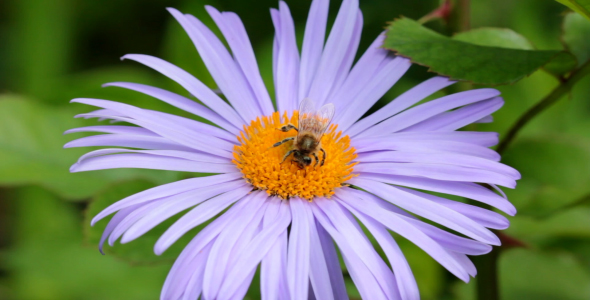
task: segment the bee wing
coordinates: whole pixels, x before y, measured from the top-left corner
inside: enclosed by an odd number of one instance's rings
[[[315,109],[315,103],[310,98],[306,98],[300,103],[299,118],[299,132],[302,133],[307,132],[319,137],[324,133],[328,126],[334,114],[335,109],[333,104],[327,104],[323,106],[317,111]]]
[[[299,120],[301,121],[302,119],[306,117],[308,118],[315,114],[316,112],[315,106],[315,102],[309,98],[304,98],[300,104],[299,109]]]
[[[317,111],[317,115],[320,119],[324,125],[322,132],[323,133],[326,129],[331,121],[334,115],[335,111],[335,106],[331,103],[330,103],[323,106]]]

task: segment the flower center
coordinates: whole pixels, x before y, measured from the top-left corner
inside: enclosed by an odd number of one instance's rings
[[[304,167],[294,159],[298,152],[292,153],[283,161],[286,154],[291,150],[298,150],[295,142],[298,132],[294,129],[284,132],[279,129],[283,126],[290,124],[298,128],[298,111],[294,111],[290,119],[286,112],[282,119],[278,112],[255,120],[241,132],[238,138],[240,145],[234,147],[234,162],[241,171],[245,179],[257,189],[266,190],[269,195],[274,195],[284,199],[297,196],[311,201],[315,197],[330,197],[336,188],[343,186],[343,183],[353,177],[353,166],[357,164],[351,161],[356,158],[355,148],[350,147],[350,138],[342,135],[341,131],[336,131],[337,125],[332,124],[320,138],[320,143],[316,149],[316,154],[319,159],[317,165],[314,152],[310,152],[311,163]],[[293,136],[295,140],[285,142],[279,146],[273,147],[276,143]],[[320,148],[326,152],[325,160],[322,166],[323,154]]]

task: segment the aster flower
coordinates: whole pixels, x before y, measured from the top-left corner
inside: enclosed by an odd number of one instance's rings
[[[504,104],[497,90],[485,88],[457,93],[417,105],[422,99],[455,82],[438,76],[415,86],[367,117],[361,118],[411,66],[410,61],[379,48],[385,36],[381,33],[354,65],[363,22],[357,0],[344,0],[326,41],[328,0],[312,1],[300,55],[297,47],[294,26],[288,7],[284,2],[270,12],[276,32],[273,55],[276,111],[264,85],[245,28],[236,14],[205,7],[223,35],[230,49],[197,18],[168,9],[191,38],[227,102],[198,79],[162,59],[134,53],[123,57],[146,65],[182,85],[197,101],[152,86],[121,82],[106,84],[143,93],[211,121],[215,126],[182,117],[106,100],[92,99],[72,100],[101,108],[80,117],[116,120],[129,125],[103,125],[73,129],[68,132],[105,132],[69,142],[66,147],[99,146],[119,147],[91,151],[70,168],[72,172],[117,168],[141,168],[217,174],[187,179],[146,190],[112,204],[93,219],[92,224],[114,213],[105,230],[100,243],[131,242],[173,215],[186,211],[157,241],[153,250],[159,255],[189,230],[209,220],[214,220],[194,237],[178,257],[165,281],[160,299],[243,299],[259,265],[262,299],[347,299],[339,255],[364,299],[420,299],[416,281],[396,241],[399,235],[417,245],[458,278],[467,282],[477,271],[467,255],[483,255],[501,242],[490,229],[506,229],[510,222],[499,213],[427,193],[433,192],[464,197],[490,205],[512,216],[516,210],[497,186],[515,187],[519,172],[499,162],[499,154],[488,148],[498,143],[497,133],[456,131],[470,123],[491,121],[490,115]],[[336,113],[330,122],[304,112],[327,126],[320,138],[326,161],[303,166],[291,159],[281,162],[288,151],[297,147],[291,141],[273,148],[276,143],[299,134],[295,129],[282,131],[281,126],[301,126],[298,108],[303,99],[311,99],[318,107],[332,102]],[[384,251],[389,264],[378,254],[358,222],[363,224]],[[450,232],[426,222],[425,218],[455,232]]]

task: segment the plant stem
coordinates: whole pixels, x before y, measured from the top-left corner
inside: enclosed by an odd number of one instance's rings
[[[458,16],[458,20],[460,31],[465,31],[470,30],[471,25],[470,22],[470,15],[471,11],[470,6],[470,0],[458,0],[456,6],[457,4],[457,10],[461,12]]]
[[[578,81],[590,73],[590,60],[574,71],[568,78],[563,79],[561,83],[548,95],[522,115],[514,124],[500,143],[497,150],[501,155],[514,139],[520,130],[530,121],[540,113],[555,103],[571,90]],[[491,253],[481,256],[474,257],[473,260],[478,270],[477,283],[477,300],[496,300],[500,299],[499,292],[498,275],[497,262],[501,248],[495,246]]]
[[[476,278],[476,285],[477,295],[476,299],[481,300],[500,300],[499,292],[497,262],[500,250],[500,247],[494,247],[492,251],[485,255],[472,257],[478,271],[478,274]]]
[[[450,34],[456,34],[456,33],[470,30],[470,0],[455,0],[451,11],[451,15],[449,20],[449,24]]]
[[[563,97],[562,96],[569,92],[578,81],[590,73],[590,60],[572,73],[568,78],[562,80],[561,84],[556,87],[552,92],[522,115],[512,126],[499,144],[497,151],[500,155],[503,153],[513,140],[521,129],[530,121],[540,113]]]

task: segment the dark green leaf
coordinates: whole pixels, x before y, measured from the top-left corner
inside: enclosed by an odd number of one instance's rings
[[[114,255],[130,263],[137,264],[163,263],[172,262],[180,253],[184,247],[208,222],[190,231],[160,256],[155,255],[153,251],[154,245],[158,239],[168,228],[175,221],[183,214],[181,214],[165,221],[134,241],[124,244],[116,244],[112,247],[105,243],[104,250],[107,255]],[[153,183],[145,181],[137,181],[123,182],[109,187],[99,194],[93,199],[86,212],[84,222],[86,238],[87,242],[93,247],[97,247],[101,236],[108,223],[108,217],[100,221],[93,227],[90,226],[90,220],[102,210],[111,204],[133,194],[137,193],[155,186]]]
[[[2,299],[37,299],[42,300],[65,299],[82,299],[86,300],[115,299],[137,300],[156,299],[171,265],[147,266],[131,266],[111,256],[102,256],[96,249],[82,246],[81,214],[79,206],[70,202],[64,202],[53,194],[38,187],[23,187],[10,194],[10,201],[15,209],[10,216],[11,241],[10,246],[0,251],[0,259],[2,270],[11,276],[0,276],[0,287],[6,286],[10,292],[9,297],[0,297]]]
[[[453,39],[482,46],[497,47],[512,49],[530,50],[534,50],[533,45],[523,36],[509,29],[499,28],[481,28],[459,33],[453,37]],[[560,52],[548,63],[543,68],[550,73],[559,77],[574,69],[578,65],[576,58],[570,52]]]
[[[590,239],[590,223],[587,221],[590,220],[590,208],[586,207],[575,207],[555,214],[548,218],[535,218],[527,216],[516,216],[511,221],[511,227],[506,231],[511,235],[529,244],[539,247],[549,243],[553,240],[567,238],[585,240]]]
[[[413,62],[430,67],[431,71],[454,79],[470,81],[474,83],[485,84],[505,84],[514,82],[533,72],[544,65],[559,52],[554,50],[538,51],[482,46],[451,39],[424,27],[415,21],[407,18],[402,18],[392,22],[388,29],[387,37],[384,43],[384,47],[394,51],[403,56],[411,58]]]
[[[578,65],[585,63],[590,57],[590,21],[583,18],[580,14],[574,13],[569,13],[564,17],[563,26],[563,32],[562,39],[568,50],[572,52],[576,57],[578,61]]]
[[[581,137],[572,138],[568,137],[547,137],[546,138],[522,139],[509,148],[503,158],[503,162],[515,168],[521,172],[522,178],[519,182],[519,187],[513,191],[508,191],[510,198],[518,208],[520,214],[528,214],[538,216],[545,216],[590,194],[590,187],[587,182],[590,177],[590,142]]]
[[[499,261],[500,287],[501,299],[508,300],[520,300],[524,299],[547,300],[561,299],[574,300],[581,300],[590,299],[590,275],[575,257],[567,253],[543,253],[527,249],[514,249],[502,253]],[[473,281],[467,285],[459,283],[456,290],[456,299],[463,300],[474,299],[474,288],[477,282]]]
[[[566,74],[576,68],[578,64],[576,57],[572,54],[568,52],[559,52],[552,60],[543,67],[546,71],[550,73],[559,77]]]
[[[63,132],[69,129],[97,123],[93,121],[82,120],[73,118],[76,113],[73,109],[59,109],[47,107],[17,96],[0,96],[0,185],[12,185],[35,184],[40,185],[57,193],[63,197],[71,199],[82,199],[90,196],[106,186],[114,182],[134,178],[144,178],[156,183],[163,183],[172,181],[178,178],[179,173],[162,171],[137,169],[118,169],[77,173],[73,174],[69,172],[70,166],[82,155],[91,149],[63,149],[64,144],[80,136],[79,134],[63,136]]]
[[[445,272],[441,265],[416,245],[406,239],[396,236],[395,238],[408,262],[417,282],[420,293],[422,299],[439,299],[443,288],[443,280]]]
[[[555,0],[567,6],[585,17],[589,20],[590,20],[590,0]]]
[[[504,28],[479,28],[468,31],[458,33],[452,37],[455,40],[482,46],[497,47],[513,49],[530,50],[534,50],[533,45],[523,36],[510,29]]]

